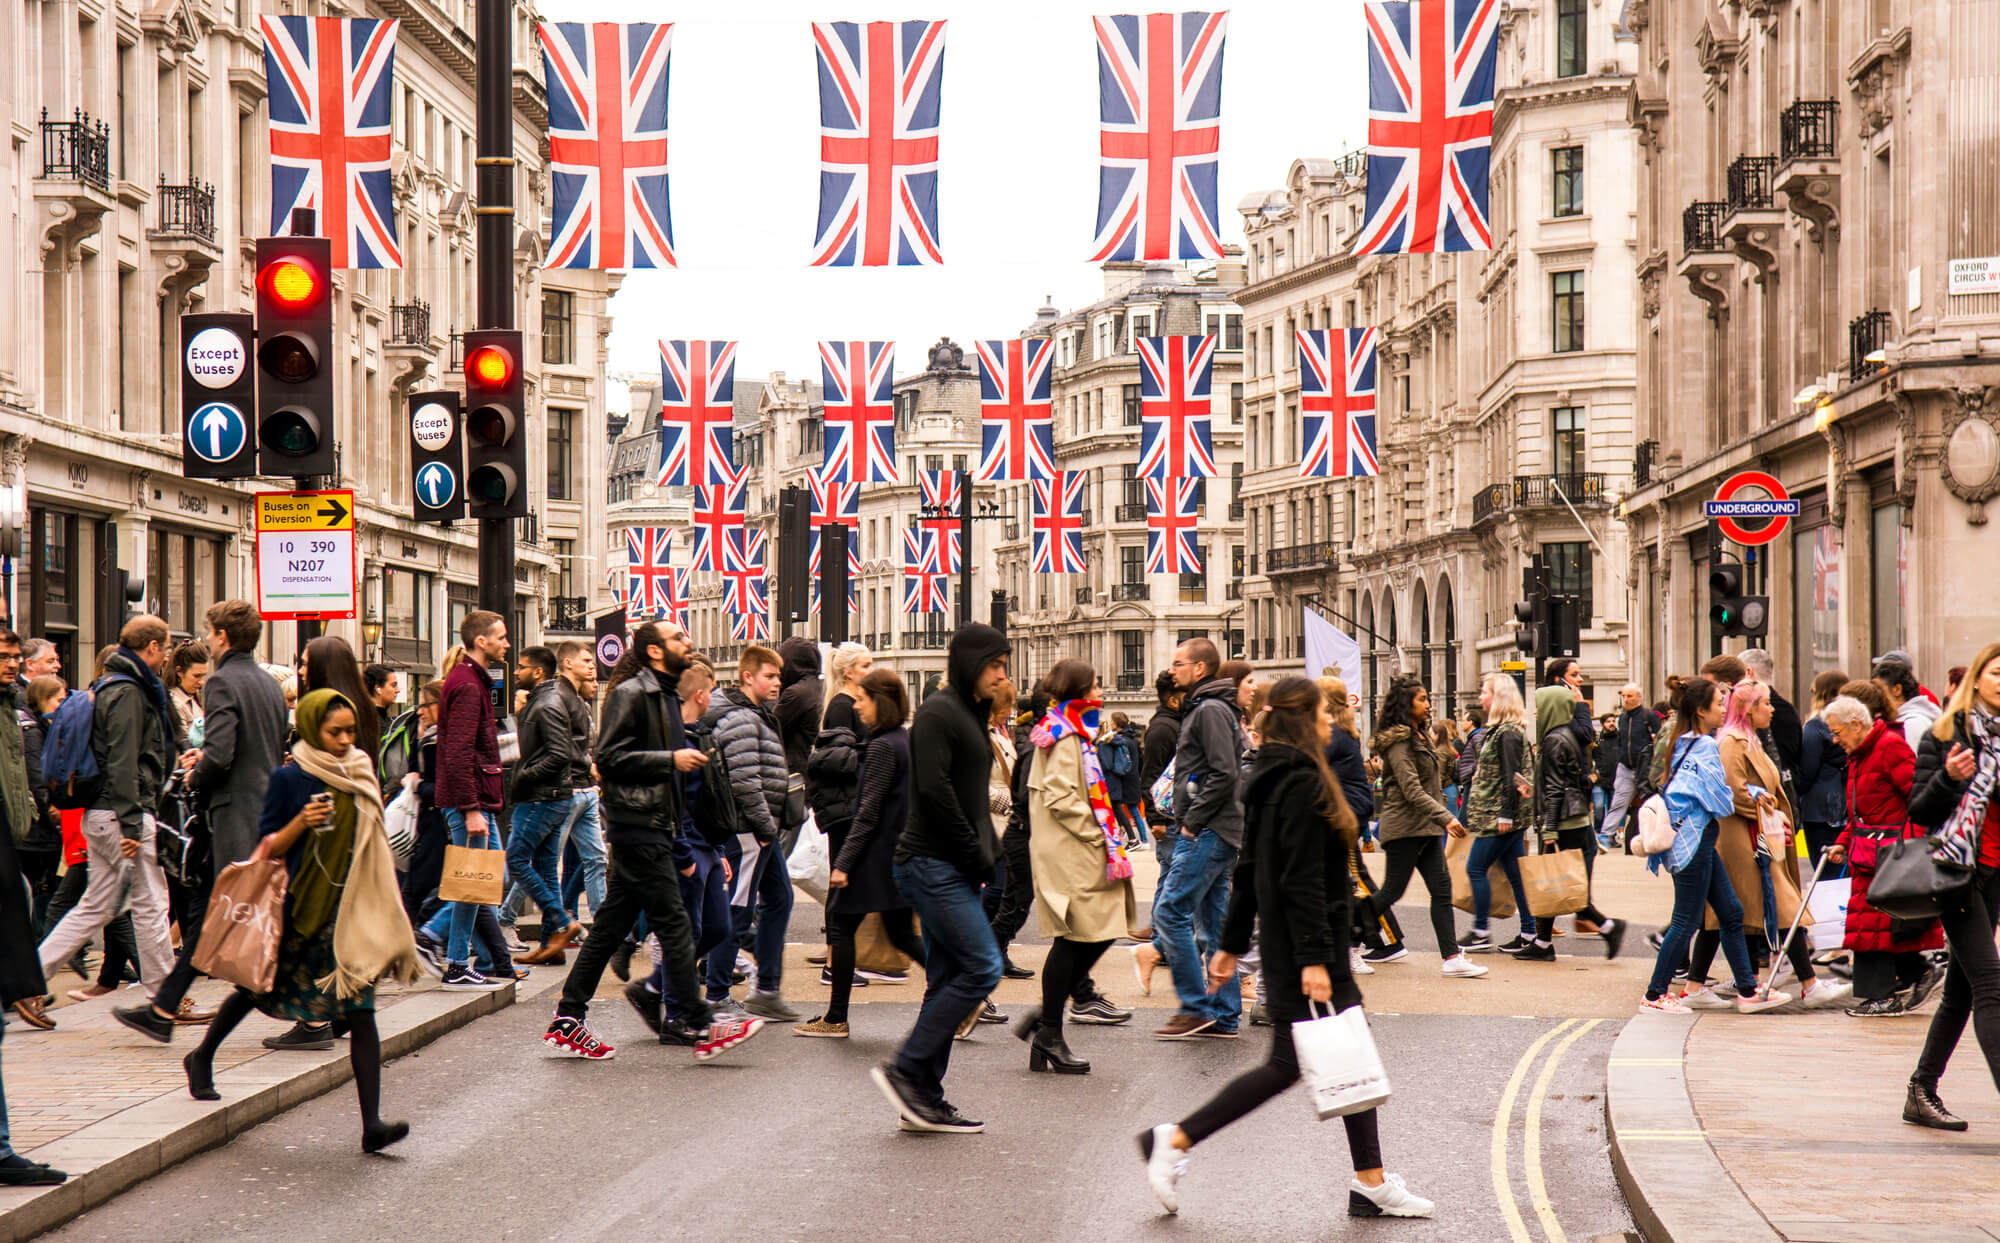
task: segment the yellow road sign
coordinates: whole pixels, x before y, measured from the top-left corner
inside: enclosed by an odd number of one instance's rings
[[[354,527],[354,493],[350,490],[257,493],[257,532],[353,531]]]

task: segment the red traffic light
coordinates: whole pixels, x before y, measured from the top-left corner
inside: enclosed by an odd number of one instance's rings
[[[507,384],[513,376],[514,360],[506,350],[496,345],[485,345],[474,349],[465,360],[464,371],[468,381],[489,388],[498,388]]]
[[[319,299],[323,293],[322,276],[308,262],[298,256],[288,255],[271,262],[263,269],[259,278],[263,291],[283,309],[294,310],[300,309]]]

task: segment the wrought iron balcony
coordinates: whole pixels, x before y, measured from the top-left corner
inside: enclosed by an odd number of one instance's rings
[[[1782,163],[1788,163],[1798,160],[1830,160],[1838,158],[1838,102],[1833,100],[1796,100],[1781,112],[1780,145]]]
[[[923,630],[906,630],[902,632],[901,645],[903,649],[918,651],[932,651],[945,649],[947,634],[941,629],[937,631]]]
[[[390,331],[388,344],[392,346],[410,346],[429,347],[431,337],[430,320],[432,315],[427,301],[417,300],[409,303],[392,303],[390,307]]]
[[[109,125],[102,121],[95,121],[80,109],[74,110],[72,121],[50,120],[45,107],[40,118],[43,153],[42,178],[48,180],[70,180],[86,182],[102,190],[109,190]]]
[[[1513,487],[1513,505],[1523,508],[1562,508],[1565,498],[1569,504],[1580,508],[1603,503],[1606,493],[1606,475],[1594,473],[1575,473],[1525,476],[1516,476]]]
[[[558,596],[549,598],[549,610],[546,630],[564,633],[587,633],[592,629],[588,613],[588,598],[581,596]]]
[[[1876,309],[1867,312],[1851,321],[1849,328],[1850,346],[1849,369],[1850,381],[1859,382],[1873,374],[1882,363],[1869,361],[1869,355],[1886,348],[1892,332],[1892,316],[1888,310]]]
[[[449,370],[456,372],[463,370],[465,349],[463,332],[453,331],[448,335],[449,355]]]
[[[1511,485],[1506,483],[1495,483],[1481,489],[1473,498],[1473,520],[1475,525],[1504,512],[1511,507],[1513,492]]]
[[[1147,517],[1146,507],[1144,503],[1133,504],[1127,503],[1115,506],[1114,517],[1115,521],[1122,522],[1144,522]]]
[[[1778,160],[1770,156],[1741,156],[1732,162],[1727,171],[1727,210],[1731,213],[1747,211],[1775,211],[1774,183]]]
[[[1007,522],[1004,528],[1004,538],[1009,541],[1014,541],[1020,539],[1020,526],[1018,522]]]
[[[1722,237],[1721,223],[1728,210],[1728,203],[1701,201],[1690,204],[1684,211],[1683,222],[1684,250],[1689,254],[1705,252],[1726,252],[1730,247]]]
[[[196,239],[211,243],[215,242],[215,198],[213,185],[197,182],[185,185],[171,185],[161,182],[157,191],[159,210],[157,232]]]
[[[1228,521],[1242,521],[1245,516],[1245,501],[1238,499],[1230,502],[1227,513]]]
[[[1266,555],[1266,571],[1271,574],[1320,570],[1333,566],[1338,560],[1338,548],[1331,540],[1272,549]]]
[[[1659,442],[1655,440],[1646,440],[1636,446],[1634,456],[1634,486],[1643,487],[1650,483],[1655,462],[1659,453]]]
[[[1145,673],[1139,670],[1122,670],[1116,676],[1116,690],[1123,692],[1141,691],[1146,689],[1147,681]]]
[[[1079,606],[1087,606],[1093,602],[1093,589],[1088,586],[1083,586],[1075,588],[1073,596],[1074,603]]]
[[[1114,602],[1144,601],[1150,599],[1150,584],[1143,582],[1115,584],[1112,588],[1111,597]]]

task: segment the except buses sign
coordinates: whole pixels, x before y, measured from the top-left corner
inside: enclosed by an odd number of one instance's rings
[[[1781,482],[1766,472],[1742,471],[1726,479],[1712,499],[1704,504],[1705,516],[1714,522],[1725,537],[1741,545],[1754,546],[1767,544],[1778,538],[1800,511],[1800,503],[1790,497]],[[1738,519],[1764,520],[1763,525],[1746,528]],[[1762,494],[1738,498],[1745,491]]]
[[[266,619],[348,620],[356,616],[356,561],[354,553],[354,494],[351,490],[259,493],[257,499],[256,543],[259,610]]]

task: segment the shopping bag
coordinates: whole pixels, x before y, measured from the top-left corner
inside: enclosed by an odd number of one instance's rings
[[[911,965],[911,959],[895,947],[885,933],[880,913],[869,913],[856,931],[856,969],[888,973],[904,973]],[[921,936],[921,930],[917,920],[913,917],[913,924]]]
[[[1525,856],[1518,861],[1524,894],[1530,913],[1539,919],[1578,912],[1589,904],[1589,879],[1581,850],[1561,850]]]
[[[1448,837],[1446,845],[1446,867],[1450,877],[1453,904],[1457,909],[1470,913],[1474,910],[1472,892],[1466,863],[1473,837],[1469,834],[1462,837]],[[1492,887],[1489,914],[1492,918],[1506,918],[1514,915],[1516,907],[1512,888],[1499,864],[1495,863],[1488,868],[1488,877]]]
[[[437,894],[442,901],[497,905],[503,900],[504,852],[451,845],[446,846],[443,874]]]
[[[1177,810],[1174,795],[1176,768],[1174,760],[1170,759],[1164,770],[1151,787],[1149,792],[1154,806],[1168,816],[1175,815]]]
[[[1301,1074],[1312,1106],[1320,1121],[1373,1109],[1390,1099],[1390,1087],[1363,1010],[1357,1005],[1334,1014],[1328,1005],[1324,1015],[1319,1014],[1314,1003],[1309,1003],[1310,1018],[1292,1023],[1291,1034]]]
[[[385,809],[384,826],[397,870],[406,871],[416,843],[421,805],[413,786],[405,789]]]
[[[274,984],[279,944],[283,933],[283,908],[288,886],[288,873],[283,860],[253,859],[226,866],[215,883],[192,960],[195,969],[213,978],[226,980],[258,994],[269,993]]]
[[[1813,921],[1809,931],[1813,952],[1825,952],[1841,949],[1844,941],[1846,917],[1851,896],[1852,882],[1850,877],[1843,876],[1837,879],[1822,879],[1810,889],[1807,906]]]
[[[789,875],[793,883],[816,901],[824,905],[828,897],[830,870],[829,843],[827,837],[817,826],[814,814],[808,811],[787,861]]]

